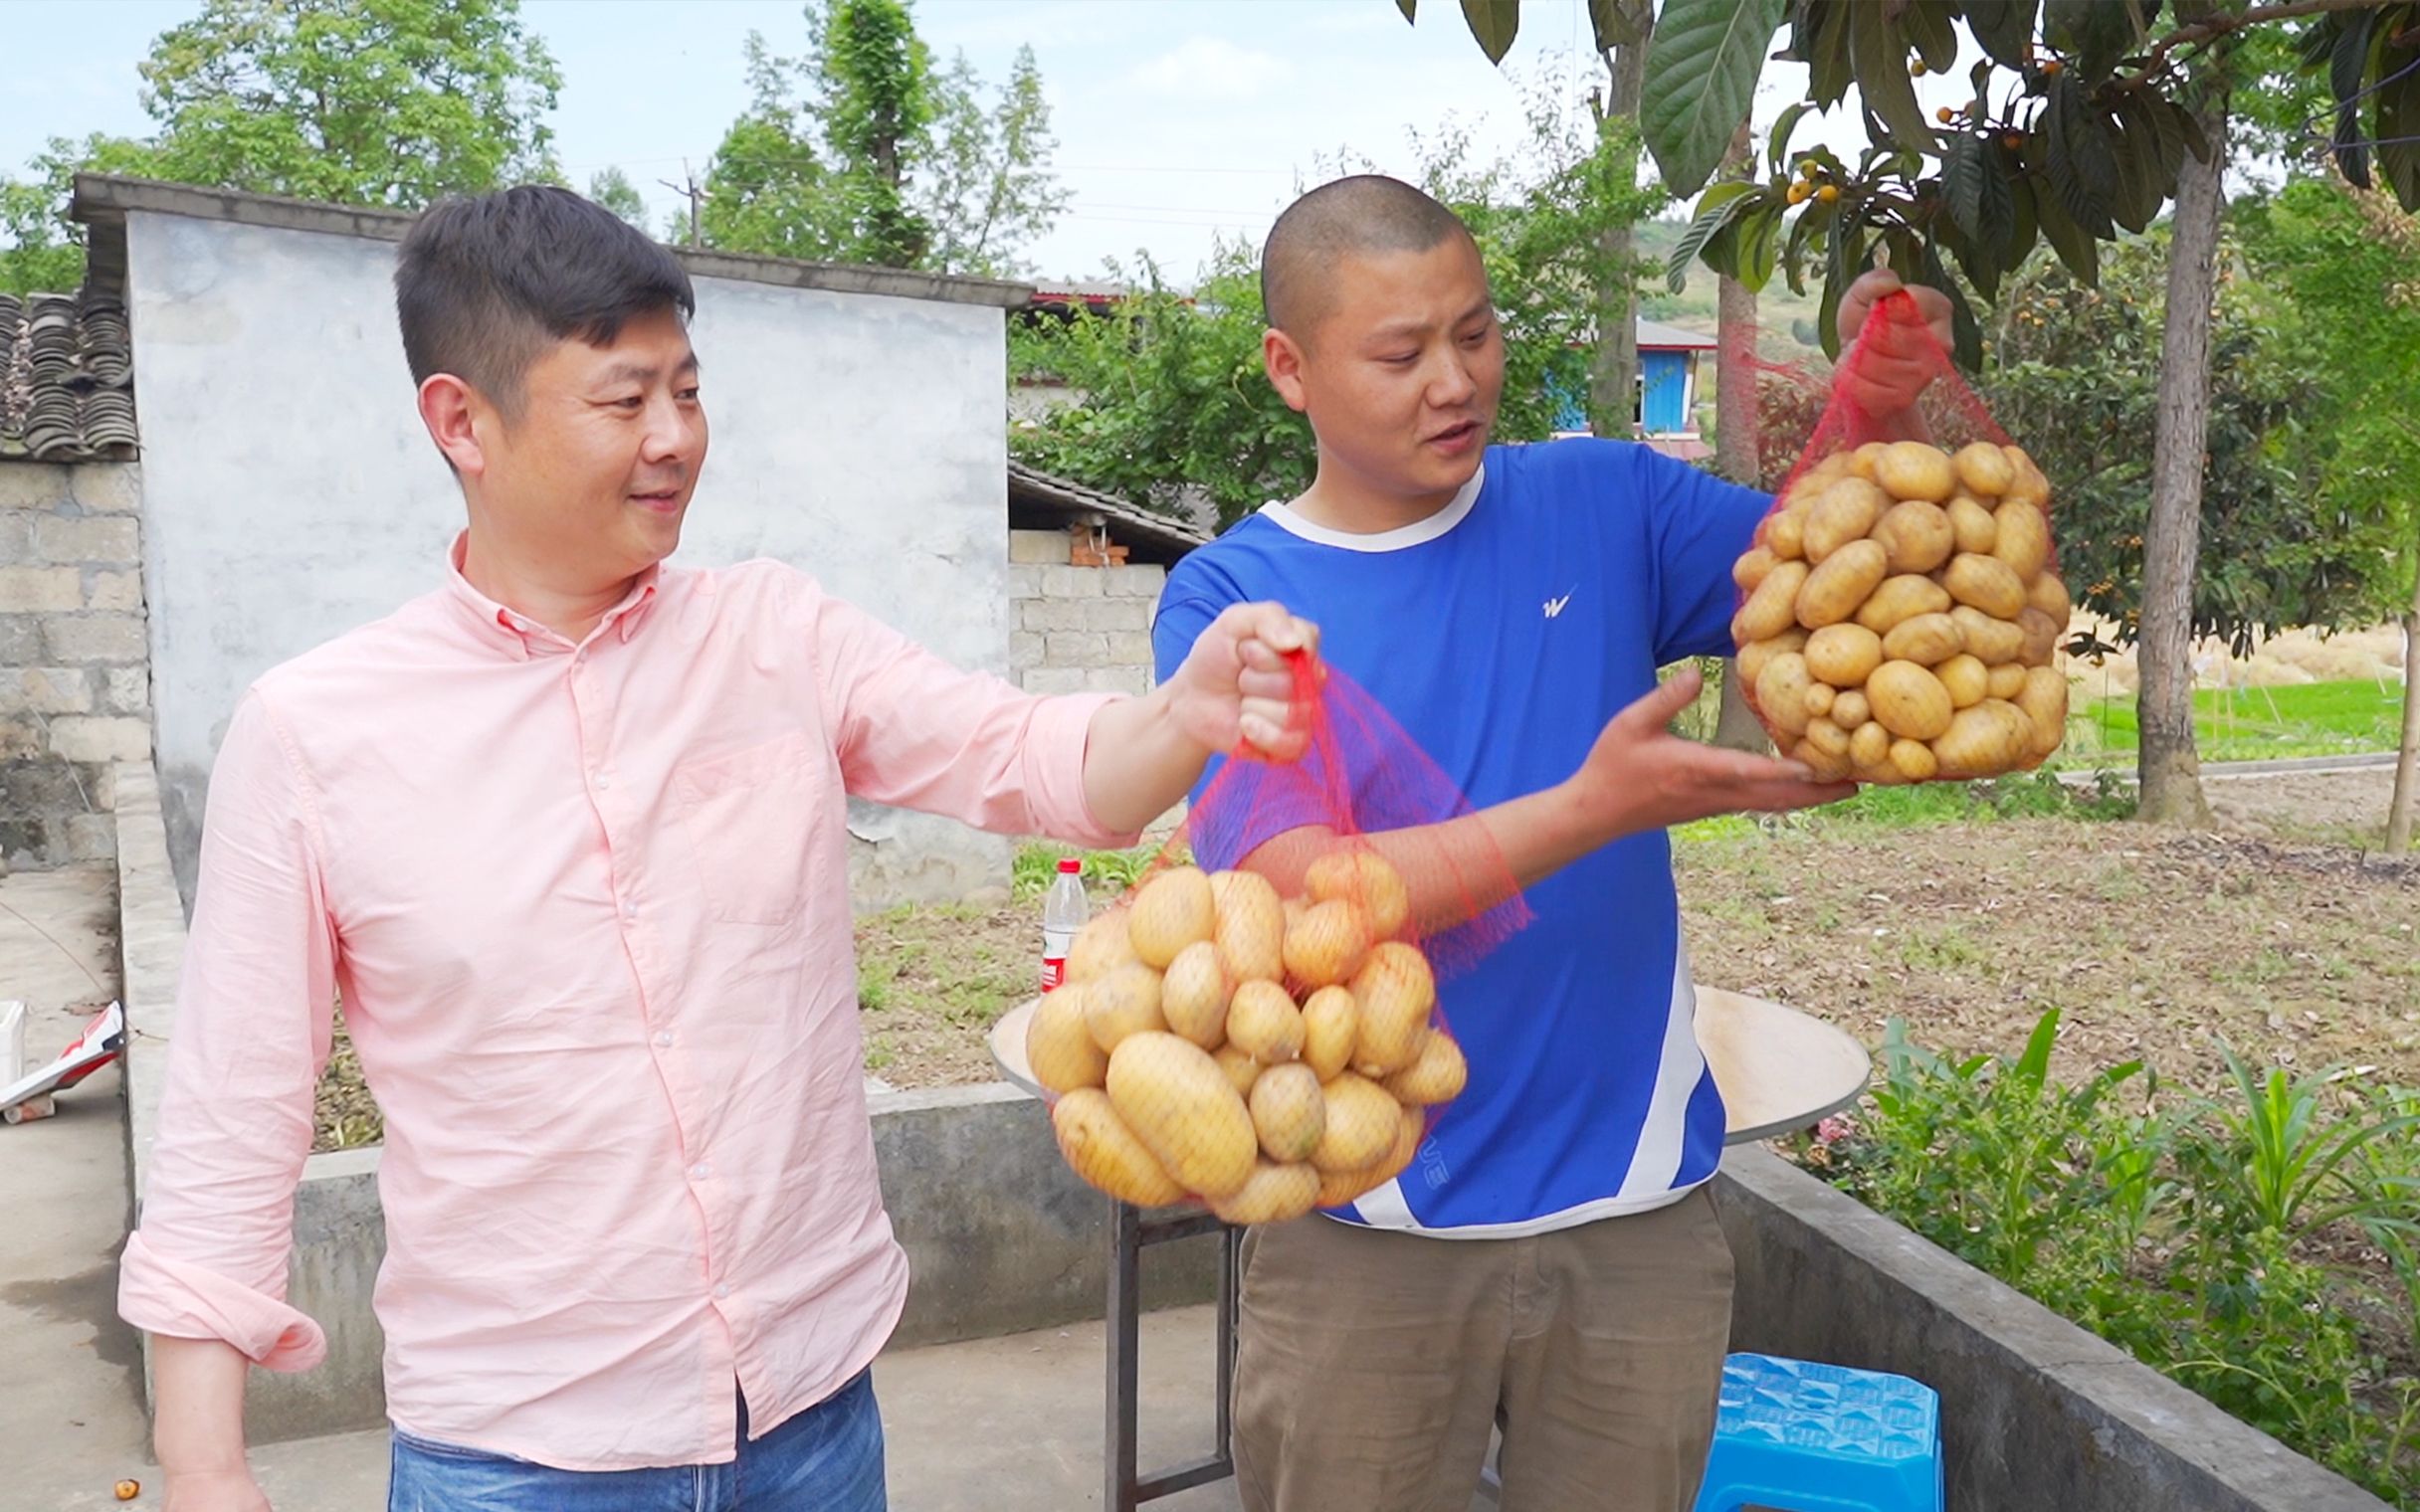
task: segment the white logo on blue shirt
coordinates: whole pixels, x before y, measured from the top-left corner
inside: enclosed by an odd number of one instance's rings
[[[1547,600],[1543,603],[1543,612],[1547,619],[1557,618],[1568,604],[1576,591],[1576,584],[1574,589],[1559,597]]]

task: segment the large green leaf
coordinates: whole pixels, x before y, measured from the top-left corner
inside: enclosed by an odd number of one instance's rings
[[[2065,74],[2051,80],[2043,117],[2046,127],[2042,138],[2050,184],[2068,218],[2091,235],[2107,241],[2116,235],[2109,208],[2118,188],[2117,168],[2108,135],[2081,86]]]
[[[2045,0],[2044,37],[2058,50],[2076,55],[2079,72],[2085,82],[2096,84],[2107,78],[2139,41],[2148,23],[2140,0]]]
[[[1595,48],[1601,53],[1638,44],[1646,38],[1644,22],[1649,8],[1648,0],[1639,0],[1637,12],[1623,0],[1587,0]]]
[[[1519,0],[1461,0],[1463,12],[1473,36],[1492,63],[1501,65],[1515,40],[1519,24]]]
[[[1772,173],[1783,173],[1789,170],[1789,141],[1799,121],[1815,107],[1811,101],[1798,101],[1785,108],[1774,123],[1768,141],[1768,159]]]
[[[1791,290],[1799,296],[1805,296],[1805,257],[1810,244],[1824,245],[1822,240],[1836,216],[1835,206],[1818,202],[1807,203],[1793,222],[1782,259],[1782,267]]]
[[[1764,57],[1783,16],[1784,0],[1666,0],[1652,37],[1640,109],[1641,132],[1670,193],[1688,196],[1703,187],[1718,165],[1740,120],[1746,116]]]
[[[2032,196],[2041,233],[2073,275],[2088,286],[2097,285],[2099,280],[2098,241],[2072,217],[2055,188],[2042,188]]]
[[[1408,23],[1414,23],[1416,19],[1416,10],[1417,0],[1396,0],[1399,10]]]
[[[1733,277],[1751,292],[1760,291],[1770,280],[1776,263],[1785,206],[1767,196],[1766,202],[1753,211],[1744,213],[1733,221],[1739,247]]]
[[[1760,188],[1745,181],[1727,180],[1710,186],[1699,201],[1698,213],[1669,256],[1666,272],[1668,290],[1677,294],[1684,291],[1690,268],[1701,257],[1710,242],[1752,203]]]
[[[1851,58],[1865,106],[1885,123],[1897,147],[1929,150],[1935,145],[1935,137],[1916,94],[1907,64],[1908,50],[1885,5],[1870,3],[1853,6],[1849,17]]]
[[[1925,255],[1925,282],[1943,292],[1950,302],[1952,315],[1952,357],[1957,366],[1969,372],[1978,371],[1982,367],[1983,343],[1981,327],[1959,284],[1942,266],[1936,250],[1928,248]]]
[[[1968,238],[1989,250],[1994,267],[2008,267],[2000,249],[2012,237],[2016,221],[2013,201],[1997,143],[1963,130],[1951,133],[1945,146],[1942,175],[1943,187],[1953,221]]]
[[[2420,213],[2420,47],[2383,51],[2380,69],[2392,81],[2378,92],[2376,161],[2382,176],[2404,210]]]
[[[1958,39],[1953,22],[1958,8],[1954,0],[1911,0],[1900,13],[1900,21],[1908,44],[1933,73],[1945,73],[1954,67],[1958,53]]]
[[[2038,0],[1968,0],[1966,18],[1977,42],[1992,60],[2010,69],[2022,68],[2033,36]]]
[[[2129,92],[2118,100],[2111,140],[2120,188],[2111,204],[2115,219],[2127,230],[2139,234],[2149,227],[2170,195],[2174,182],[2162,173],[2162,153],[2154,108],[2143,95]]]
[[[1843,342],[1838,327],[1838,306],[1849,285],[1866,270],[1868,245],[1865,226],[1844,218],[1836,224],[1828,250],[1826,280],[1818,302],[1817,323],[1819,340],[1828,359],[1837,360]]]
[[[1806,0],[1813,17],[1808,28],[1810,56],[1805,59],[1810,72],[1809,96],[1826,108],[1842,100],[1856,78],[1850,50],[1850,18],[1855,0]]]

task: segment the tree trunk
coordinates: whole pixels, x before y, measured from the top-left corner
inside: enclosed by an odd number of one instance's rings
[[[1756,373],[1750,361],[1756,342],[1757,301],[1755,293],[1734,279],[1721,278],[1718,288],[1718,344],[1716,352],[1716,467],[1721,476],[1753,487],[1759,483],[1760,464]],[[1734,661],[1724,661],[1720,708],[1714,744],[1758,753],[1770,749],[1766,733],[1745,701]],[[1747,177],[1753,173],[1754,157],[1748,121],[1741,120],[1718,176],[1726,179]]]
[[[2420,676],[2420,566],[2416,564],[2413,600],[2405,626],[2403,718],[2398,763],[2386,835],[2386,851],[2399,854],[2409,850],[2413,831],[2415,806],[2420,806],[2420,688],[2415,688],[2415,678]],[[2415,551],[2415,563],[2420,564],[2420,551]]]
[[[2223,87],[2213,87],[2196,109],[2212,150],[2207,164],[2188,155],[2178,180],[2165,297],[2164,336],[2155,427],[2150,509],[2145,531],[2142,612],[2138,649],[2139,818],[2153,823],[2204,825],[2210,820],[2199,774],[2192,719],[2192,602],[2197,566],[2206,458],[2210,334],[2226,156],[2227,96]]]
[[[1626,220],[1598,231],[1600,269],[1596,293],[1596,344],[1590,372],[1589,409],[1592,432],[1600,438],[1628,440],[1636,434],[1639,362],[1635,324],[1634,235],[1631,224]],[[1606,55],[1611,78],[1599,131],[1621,128],[1630,132],[1612,169],[1617,180],[1628,188],[1636,186],[1640,149],[1635,131],[1647,58],[1646,28],[1652,26],[1651,18],[1642,23],[1640,41]]]

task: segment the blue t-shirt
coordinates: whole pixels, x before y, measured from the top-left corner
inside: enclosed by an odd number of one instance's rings
[[[1240,602],[1273,600],[1319,624],[1323,657],[1366,688],[1480,809],[1549,788],[1575,773],[1612,715],[1654,687],[1658,666],[1694,655],[1727,655],[1735,592],[1729,572],[1770,500],[1639,445],[1578,440],[1489,449],[1480,472],[1439,515],[1393,532],[1356,536],[1325,530],[1273,504],[1187,556],[1169,575],[1153,629],[1158,675],[1169,677],[1218,612]],[[1714,1175],[1725,1131],[1722,1107],[1694,1035],[1694,1003],[1666,835],[1633,835],[1585,856],[1527,890],[1532,922],[1444,991],[1443,1009],[1468,1057],[1471,1077],[1405,1175],[1335,1216],[1374,1226],[1464,1236],[1518,1236],[1662,1206]]]

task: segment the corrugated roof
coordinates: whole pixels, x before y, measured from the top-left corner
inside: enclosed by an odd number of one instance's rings
[[[128,321],[123,303],[114,297],[37,293],[21,297],[0,292],[0,459],[58,463],[131,460],[137,448]]]
[[[1637,344],[1641,349],[1679,349],[1712,350],[1718,346],[1716,338],[1641,317],[1635,320]]]
[[[1041,472],[1011,458],[1007,463],[1008,490],[1012,524],[1041,515],[1060,525],[1096,517],[1109,525],[1112,535],[1131,544],[1146,546],[1172,560],[1209,541],[1212,536],[1182,521],[1076,482]]]

